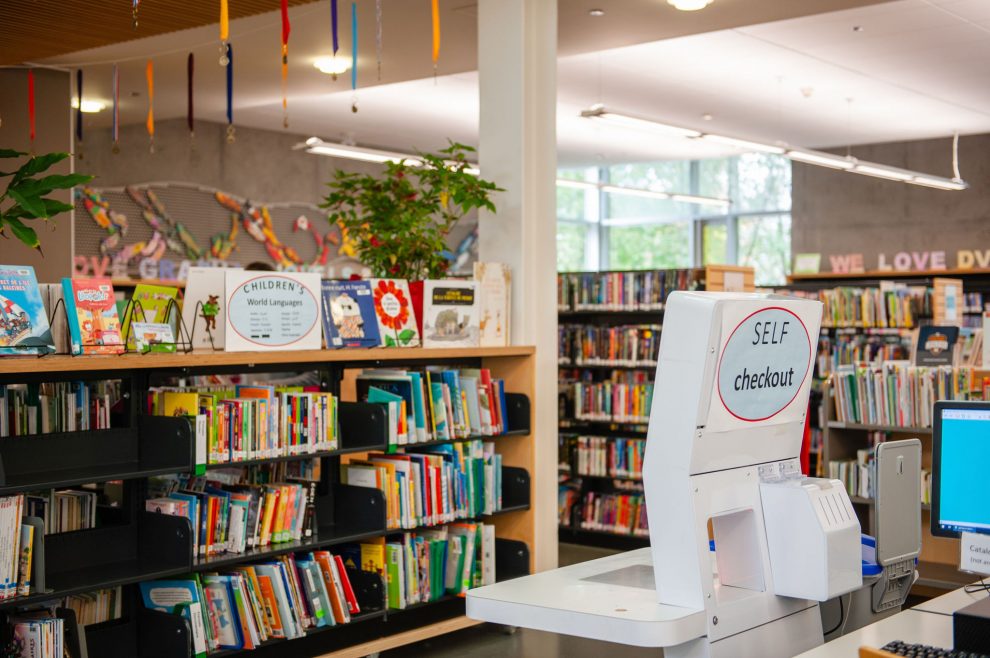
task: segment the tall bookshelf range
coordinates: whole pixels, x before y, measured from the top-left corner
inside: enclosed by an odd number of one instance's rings
[[[605,493],[635,493],[641,486],[641,477],[590,476],[577,474],[574,444],[578,436],[604,437],[610,442],[623,438],[646,440],[647,423],[625,423],[579,420],[573,417],[573,402],[566,389],[571,384],[563,382],[565,373],[577,371],[588,375],[595,383],[609,380],[613,371],[644,373],[652,383],[656,368],[655,362],[634,365],[562,363],[558,364],[561,377],[558,404],[559,481],[562,486],[577,486],[580,498],[590,491]],[[562,304],[558,299],[558,321],[560,325],[582,325],[600,327],[611,327],[625,325],[662,325],[663,308],[648,310],[603,310],[599,308],[575,308],[573,303]],[[621,550],[640,548],[649,545],[648,537],[630,534],[580,528],[581,499],[569,514],[568,525],[559,525],[558,537],[561,542]],[[691,283],[691,290],[730,291],[754,291],[754,268],[724,265],[710,265],[688,270],[664,270],[683,274]],[[616,272],[563,272],[557,277],[612,274]],[[618,491],[623,486],[631,487],[629,491]]]
[[[0,359],[0,384],[111,379],[123,380],[127,412],[113,418],[112,429],[10,437],[0,440],[0,495],[100,482],[122,481],[122,505],[100,509],[98,528],[44,536],[46,591],[0,602],[3,614],[68,595],[124,585],[122,618],[77,629],[88,645],[89,655],[104,658],[191,658],[190,627],[180,616],[145,610],[134,583],[233,566],[292,552],[317,550],[402,532],[386,529],[384,495],[378,490],[345,485],[339,479],[341,458],[387,448],[387,419],[382,405],[355,402],[352,376],[362,368],[434,365],[490,368],[492,376],[506,381],[509,431],[496,437],[468,437],[493,441],[503,460],[503,509],[479,519],[496,527],[496,579],[503,580],[532,572],[540,540],[534,514],[535,440],[531,433],[535,359],[533,347],[518,346],[501,348],[324,350],[247,353],[225,352],[160,353],[147,355],[14,357]],[[148,476],[194,470],[193,428],[187,419],[143,415],[140,408],[147,387],[167,377],[214,374],[317,371],[322,389],[341,395],[339,449],[315,455],[323,461],[316,499],[317,530],[311,538],[206,558],[193,556],[191,526],[186,518],[144,512]],[[451,596],[397,610],[386,609],[383,580],[378,574],[348,569],[362,612],[348,624],[314,629],[295,640],[271,640],[253,651],[223,651],[210,656],[304,657],[309,656],[363,656],[477,624],[464,616],[464,598]],[[303,458],[296,456],[253,461],[259,463]]]

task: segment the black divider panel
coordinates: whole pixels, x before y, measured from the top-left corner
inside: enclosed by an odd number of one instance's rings
[[[187,621],[181,615],[140,608],[132,617],[89,626],[84,629],[89,658],[190,658],[192,654],[191,630]]]
[[[324,538],[348,541],[353,537],[360,537],[376,532],[384,533],[386,526],[386,507],[384,493],[377,489],[332,483],[329,496],[317,496],[316,505],[319,538],[322,543]]]
[[[388,437],[388,422],[386,410],[382,404],[362,402],[339,402],[340,430],[341,436],[340,449],[347,451],[364,449],[371,450],[383,450],[387,447]]]
[[[529,433],[531,426],[531,411],[529,398],[523,394],[506,392],[505,396],[506,400],[507,414],[507,431],[512,432],[522,432]]]
[[[519,541],[500,538],[496,538],[495,547],[496,581],[500,582],[524,576],[529,574],[530,552],[526,543]]]
[[[193,455],[192,432],[188,418],[141,417],[137,428],[125,428],[69,432],[4,438],[0,443],[0,494],[35,489],[55,488],[89,482],[146,477],[151,474],[190,470]]]
[[[67,655],[72,656],[78,656],[89,655],[83,653],[83,649],[86,645],[85,639],[82,635],[82,629],[78,625],[76,616],[73,610],[66,608],[56,608],[55,613],[57,617],[63,619],[63,643]]]
[[[530,476],[527,470],[520,467],[502,466],[502,511],[510,511],[516,509],[526,509],[530,506],[531,498],[531,483]]]
[[[347,568],[347,574],[352,586],[362,614],[384,611],[385,607],[385,587],[383,579],[379,574],[356,569]]]

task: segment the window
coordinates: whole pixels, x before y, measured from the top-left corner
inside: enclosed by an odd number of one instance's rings
[[[786,157],[762,153],[748,153],[737,156],[705,160],[623,164],[605,167],[560,170],[559,178],[582,183],[558,184],[558,271],[588,270],[676,268],[717,264],[741,264],[755,267],[757,285],[781,285],[790,271],[790,251],[791,163]],[[731,205],[697,204],[667,199],[656,193],[687,194],[731,200]],[[635,188],[628,192],[616,188]]]

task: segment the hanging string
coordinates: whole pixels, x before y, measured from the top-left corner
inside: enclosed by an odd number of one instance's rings
[[[138,24],[138,12],[140,0],[132,0],[132,10],[133,28],[137,30]]]
[[[953,135],[952,153],[953,180],[961,180],[958,155],[959,133],[955,132]]]
[[[77,100],[75,133],[77,142],[76,147],[76,158],[83,159],[83,116],[82,108],[83,100],[83,73],[82,69],[77,69],[76,74],[76,90]]]
[[[358,29],[357,6],[357,2],[352,2],[352,55],[351,70],[352,104],[352,112],[356,113],[358,109],[356,92],[357,84],[357,66],[358,44]]]
[[[193,83],[194,79],[194,54],[190,52],[187,58],[187,125],[191,142],[195,139],[194,131],[194,100],[193,93],[194,87]]]
[[[221,66],[227,66],[229,63],[229,23],[228,0],[220,0],[220,55],[219,62]]]
[[[119,76],[118,65],[114,63],[112,74],[113,109],[112,116],[112,151],[114,154],[119,153]]]
[[[440,27],[439,4],[439,0],[431,0],[432,10],[432,59],[435,79],[436,80],[439,55],[440,51]]]
[[[155,129],[154,120],[154,90],[153,67],[153,61],[149,58],[146,68],[146,74],[148,93],[148,110],[146,126],[149,137],[149,152],[153,155],[155,151],[154,140]]]
[[[332,76],[332,80],[336,81],[337,77],[336,68],[336,58],[339,47],[338,30],[338,23],[337,0],[331,0],[331,22],[332,44],[332,52],[334,64]]]
[[[377,79],[381,81],[382,57],[383,31],[382,6],[382,0],[376,0],[376,50],[377,72]]]
[[[28,93],[29,132],[30,146],[30,152],[33,157],[34,154],[34,146],[36,134],[35,111],[35,83],[33,70],[29,69],[27,73]]]
[[[227,43],[226,57],[228,61],[226,75],[226,114],[228,123],[227,130],[227,139],[228,143],[232,143],[235,138],[235,134],[233,122],[233,107],[232,103],[233,85],[233,68],[234,64],[233,60],[234,56],[232,44]]]
[[[287,87],[288,41],[291,29],[288,13],[288,0],[281,0],[281,11],[282,29],[281,33],[282,53],[281,67],[282,89],[283,127],[288,129],[289,123],[287,109]]]

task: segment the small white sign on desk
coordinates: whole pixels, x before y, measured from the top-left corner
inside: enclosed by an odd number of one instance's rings
[[[980,574],[990,575],[990,535],[978,533],[961,532],[961,545],[960,570]]]

